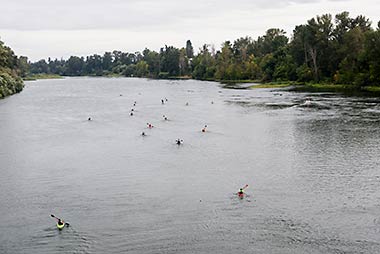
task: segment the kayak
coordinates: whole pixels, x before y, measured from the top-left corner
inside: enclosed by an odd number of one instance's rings
[[[56,225],[59,230],[61,230],[65,227],[65,223],[63,224],[59,224],[57,223]]]

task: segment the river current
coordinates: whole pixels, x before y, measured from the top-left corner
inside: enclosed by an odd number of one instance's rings
[[[283,90],[263,89],[225,89],[221,84],[212,82],[152,80],[128,78],[67,78],[60,80],[41,80],[27,83],[23,92],[0,101],[0,253],[40,253],[240,253],[380,253],[380,98],[352,97],[330,93],[297,93]],[[70,226],[58,231],[50,214],[63,218]],[[246,197],[240,200],[235,193],[247,183]],[[175,143],[176,139],[184,140],[180,146]],[[206,132],[200,131],[207,125]]]

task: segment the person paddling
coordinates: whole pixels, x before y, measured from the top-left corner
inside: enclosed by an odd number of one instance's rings
[[[202,130],[202,132],[206,132],[206,128],[208,127],[206,124]]]
[[[64,222],[63,220],[57,217],[52,214],[51,213],[51,217],[55,218],[57,220],[57,224],[56,225],[59,230],[62,230],[65,226],[69,226],[69,223]]]
[[[183,142],[183,140],[177,139],[176,142],[177,145],[181,145]]]
[[[242,188],[240,188],[237,194],[238,194],[238,196],[242,198],[243,197],[244,197],[245,192],[244,191],[248,186],[248,184],[247,184]]]
[[[58,218],[57,225],[60,226],[64,226],[64,224],[65,224],[63,220],[59,219]]]

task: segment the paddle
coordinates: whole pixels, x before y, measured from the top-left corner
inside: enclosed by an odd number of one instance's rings
[[[56,218],[54,219],[60,220],[60,219],[52,214],[51,213],[51,217]],[[66,222],[63,222],[68,226],[70,226],[70,224]]]
[[[248,184],[247,184],[242,188],[241,189],[241,190],[245,190],[248,186]],[[240,195],[244,195],[243,191],[242,193],[239,192],[236,194]]]

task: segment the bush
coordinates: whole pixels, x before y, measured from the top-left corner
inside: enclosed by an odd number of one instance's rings
[[[23,88],[24,87],[23,82],[20,77],[14,77],[6,72],[0,72],[0,98],[2,98],[11,95],[15,93],[21,92]]]

